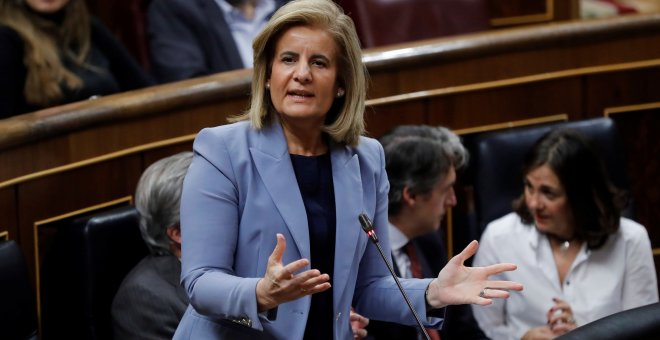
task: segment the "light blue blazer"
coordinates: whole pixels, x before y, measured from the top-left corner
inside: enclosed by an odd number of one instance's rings
[[[201,130],[194,143],[194,158],[184,181],[181,208],[182,250],[182,281],[190,299],[190,304],[175,334],[174,339],[302,339],[311,302],[309,296],[280,305],[267,313],[258,313],[255,290],[257,283],[264,275],[268,259],[276,244],[276,233],[282,233],[287,241],[283,265],[302,258],[310,259],[310,247],[307,218],[281,125],[276,121],[258,131],[252,128],[247,121]],[[363,212],[372,217],[379,239],[388,240],[387,217],[389,183],[385,171],[384,155],[381,145],[373,139],[362,137],[357,148],[331,143],[330,149],[336,204],[336,236],[334,273],[330,273],[333,285],[334,339],[353,339],[348,315],[352,305],[365,317],[411,325],[415,322],[375,246],[369,242],[358,221],[358,215]],[[401,280],[421,318],[426,318],[424,292],[430,280]],[[439,327],[442,319],[427,317],[428,326]],[[391,254],[389,242],[380,242],[385,254]]]

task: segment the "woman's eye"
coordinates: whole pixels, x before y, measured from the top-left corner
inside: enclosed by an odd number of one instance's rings
[[[557,197],[557,195],[556,193],[552,191],[544,190],[543,193],[548,199],[553,199]]]
[[[316,60],[311,63],[314,65],[320,67],[326,67],[326,62],[320,60]]]
[[[293,63],[295,61],[293,57],[292,57],[284,56],[286,57],[282,57],[281,60],[284,63]]]

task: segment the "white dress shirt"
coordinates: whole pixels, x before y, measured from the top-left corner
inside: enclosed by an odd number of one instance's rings
[[[253,54],[252,43],[257,34],[260,32],[268,21],[271,13],[275,10],[275,4],[274,0],[257,0],[253,19],[249,21],[239,10],[228,3],[224,0],[216,0],[216,2],[222,10],[226,21],[231,30],[231,32],[237,47],[245,68],[253,68]]]
[[[411,267],[411,263],[409,257],[404,249],[406,245],[410,240],[396,227],[389,222],[389,238],[392,249],[393,256],[397,267],[399,271],[400,277],[405,278],[413,278]]]
[[[597,250],[588,251],[584,242],[561,285],[547,236],[538,232],[534,226],[524,225],[514,212],[488,224],[481,238],[480,247],[474,261],[474,266],[483,266],[504,262],[517,263],[517,270],[494,276],[491,280],[510,280],[522,283],[525,289],[521,292],[512,292],[508,300],[495,299],[491,306],[473,306],[474,315],[485,334],[494,339],[520,339],[529,329],[547,324],[546,312],[554,305],[552,298],[557,297],[566,301],[571,305],[577,325],[581,325],[620,311],[652,303],[658,301],[658,290],[650,240],[646,230],[642,225],[622,217],[619,230],[608,238],[605,244]]]

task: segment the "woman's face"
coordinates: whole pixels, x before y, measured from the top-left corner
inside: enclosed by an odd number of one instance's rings
[[[526,175],[525,182],[525,201],[528,208],[534,219],[536,226],[539,231],[557,236],[561,238],[569,239],[573,237],[573,218],[564,188],[556,174],[548,165],[545,164],[532,170]]]
[[[275,108],[282,118],[288,121],[310,122],[315,124],[322,125],[326,115],[330,109],[339,89],[337,84],[338,54],[338,48],[330,34],[321,29],[308,26],[295,26],[285,31],[276,43],[274,56],[272,62],[271,74],[268,80],[270,91],[271,100]]]
[[[47,14],[52,14],[57,12],[64,8],[71,0],[25,0],[28,6],[33,10],[38,13]]]

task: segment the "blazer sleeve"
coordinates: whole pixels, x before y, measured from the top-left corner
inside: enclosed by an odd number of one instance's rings
[[[148,30],[150,45],[150,50],[153,72],[158,81],[162,83],[192,78],[198,76],[210,74],[211,70],[202,47],[208,41],[200,41],[200,36],[195,32],[195,27],[204,24],[203,18],[195,12],[195,1],[163,0],[153,0],[149,6],[147,14],[148,18]]]
[[[255,294],[256,285],[260,278],[254,277],[249,278],[236,276],[234,270],[235,255],[238,239],[239,226],[238,191],[235,173],[232,167],[230,154],[224,141],[215,130],[205,129],[200,132],[194,143],[194,156],[184,181],[181,204],[182,256],[182,280],[192,305],[197,313],[213,318],[237,321],[247,319],[252,320],[251,327],[262,330]]]
[[[361,259],[356,288],[354,304],[359,312],[373,319],[410,325],[416,325],[415,318],[407,307],[396,284],[390,275],[376,246],[369,243]],[[372,146],[375,150],[369,150],[369,154],[378,156],[371,164],[375,164],[376,198],[376,211],[374,221],[374,226],[379,239],[386,242],[379,242],[385,254],[391,254],[391,248],[389,242],[387,213],[389,184],[385,170],[385,159],[382,147],[378,142],[373,141]],[[426,288],[432,279],[401,279],[402,284],[420,318],[428,327],[440,327],[442,319],[429,317],[426,311],[426,303],[425,296]],[[363,180],[366,176],[362,174]]]

